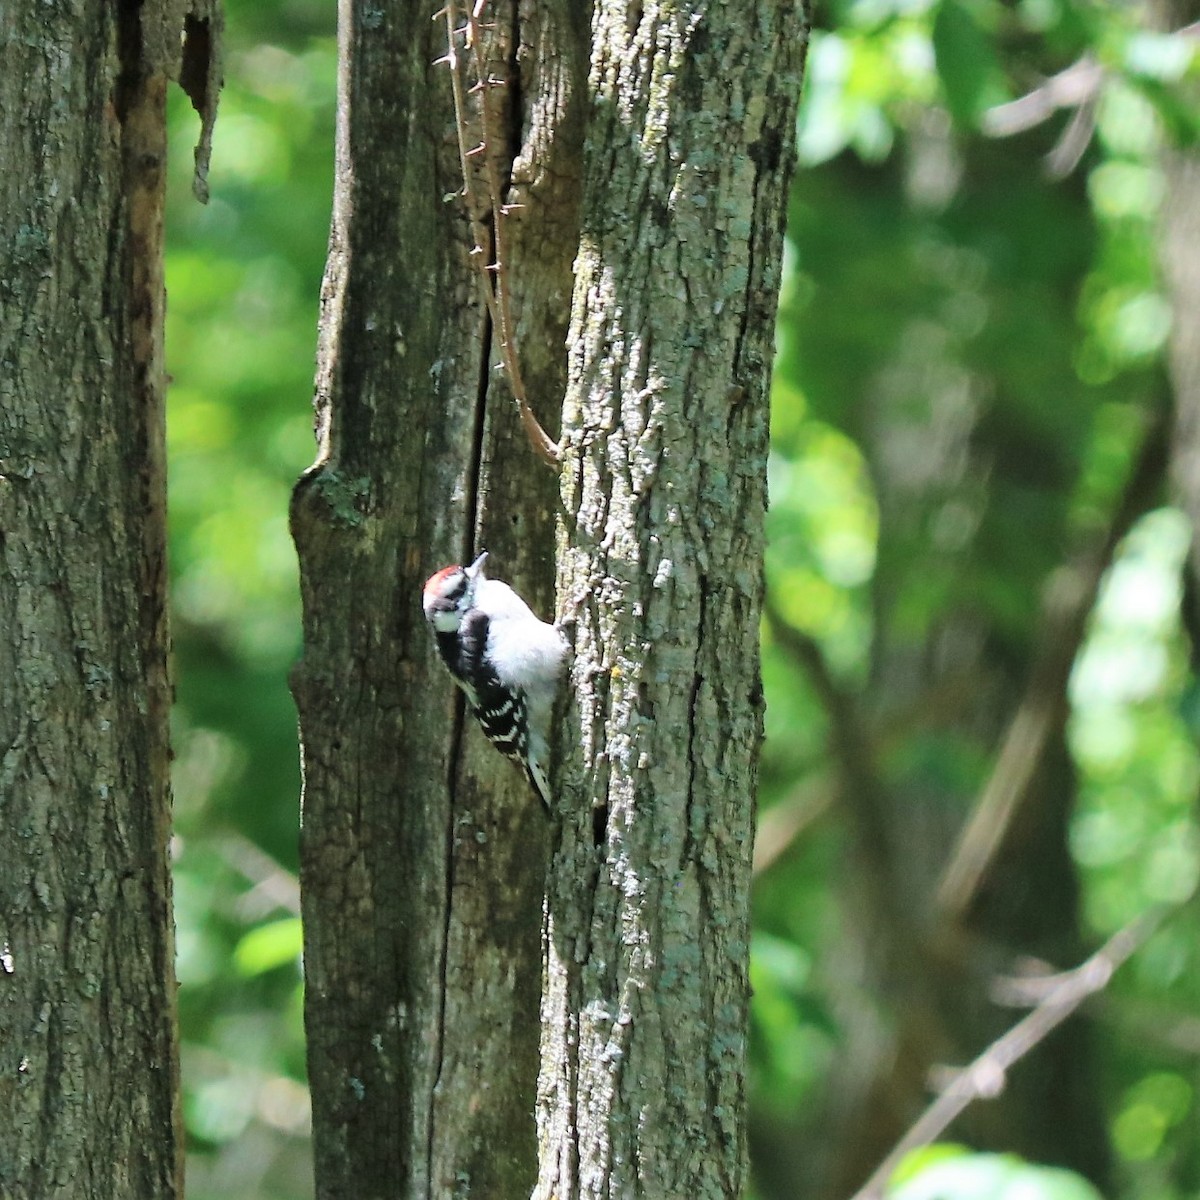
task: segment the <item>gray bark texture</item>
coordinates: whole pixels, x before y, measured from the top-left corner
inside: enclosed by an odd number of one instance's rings
[[[9,1200],[159,1199],[182,1195],[171,895],[167,856],[170,814],[168,716],[171,698],[166,610],[162,231],[166,82],[180,76],[189,53],[197,95],[210,83],[215,13],[187,14],[183,4],[13,1],[0,8],[0,600],[0,1095],[0,1194]],[[187,53],[179,53],[185,18],[191,22]]]
[[[302,847],[308,1030],[318,1196],[328,1198],[571,1195],[736,1196],[745,1173],[742,1122],[750,833],[761,704],[757,659],[769,367],[804,30],[799,4],[595,11],[566,0],[489,4],[495,130],[503,129],[509,272],[521,368],[532,407],[554,437],[565,395],[568,445],[561,482],[532,451],[519,424],[473,272],[455,140],[443,27],[425,3],[404,2],[384,13],[364,0],[342,0],[337,176],[317,375],[318,458],[294,492],[292,522],[301,562],[306,649],[292,681],[301,717],[304,772]],[[549,822],[519,774],[484,742],[436,657],[420,606],[421,584],[438,567],[489,550],[489,572],[514,584],[543,617],[552,610],[556,521],[563,550],[560,579],[580,636],[561,815]],[[550,990],[539,1002],[546,903]]]
[[[751,848],[762,705],[759,660],[769,381],[795,118],[807,31],[802,3],[649,3],[598,2],[593,17],[584,177],[564,416],[559,607],[576,643],[569,714],[563,728],[562,814],[548,883],[537,1197],[737,1197],[746,1183],[744,1091]]]
[[[520,773],[487,745],[437,657],[421,609],[421,585],[434,570],[487,548],[491,573],[512,583],[544,617],[552,611],[556,477],[530,450],[502,376],[471,259],[448,76],[444,25],[423,0],[379,8],[366,0],[343,0],[339,14],[341,67],[334,216],[322,307],[316,402],[319,458],[295,489],[291,521],[301,563],[305,650],[292,679],[302,728],[304,787],[301,844],[309,1069],[313,1095],[317,1192],[321,1198],[528,1196],[536,1173],[535,1104],[543,892],[549,823]],[[506,58],[494,67],[514,85],[492,92],[507,132],[510,198],[524,205],[510,226],[510,262],[523,371],[532,406],[552,428],[565,386],[564,345],[577,226],[579,93],[586,41],[572,2],[493,7]]]

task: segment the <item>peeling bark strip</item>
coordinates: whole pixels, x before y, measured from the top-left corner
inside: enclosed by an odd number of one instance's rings
[[[581,234],[572,311],[570,377],[564,418],[563,533],[558,586],[565,617],[577,619],[573,709],[564,734],[563,827],[552,870],[539,1117],[541,1168],[536,1197],[737,1197],[745,1184],[744,1077],[752,814],[762,709],[758,654],[768,422],[767,395],[787,193],[807,25],[802,3],[598,1],[594,14]]]
[[[167,859],[170,813],[168,723],[170,700],[166,590],[162,220],[165,174],[165,88],[178,65],[184,5],[147,1],[57,3],[15,0],[4,8],[0,81],[0,452],[0,838],[4,846],[0,890],[0,1195],[18,1200],[159,1199],[182,1195],[171,890]]]

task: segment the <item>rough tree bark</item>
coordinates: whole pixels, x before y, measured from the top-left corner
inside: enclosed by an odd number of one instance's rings
[[[157,1200],[182,1194],[171,898],[167,854],[170,815],[168,717],[171,694],[165,597],[165,519],[162,231],[166,81],[184,70],[179,41],[187,19],[191,87],[206,115],[205,146],[215,101],[217,13],[151,0],[141,5],[84,0],[51,6],[19,0],[0,9],[0,602],[0,838],[3,842],[0,888],[0,1193],[14,1200],[119,1196]]]
[[[514,583],[545,616],[552,610],[555,476],[530,450],[494,361],[497,356],[470,260],[447,71],[444,23],[431,21],[437,3],[407,0],[386,11],[365,0],[343,0],[339,14],[341,60],[334,216],[322,309],[317,388],[318,459],[294,492],[292,523],[301,563],[305,650],[292,682],[301,716],[304,776],[302,840],[307,1025],[318,1195],[322,1197],[528,1196],[537,1169],[533,1110],[537,1070],[541,919],[547,822],[520,775],[484,742],[435,655],[420,607],[421,584],[437,567],[489,550],[491,572]],[[508,59],[495,67],[520,83],[492,94],[507,109],[513,195],[525,206],[511,224],[510,250],[523,373],[532,404],[552,432],[565,384],[564,343],[577,219],[579,78],[585,43],[576,6],[566,0],[542,0],[521,7],[492,6]]]
[[[440,201],[460,188],[440,36],[427,4],[403,3],[384,14],[364,0],[343,0],[337,180],[317,382],[318,457],[292,502],[305,612],[305,655],[293,678],[303,731],[305,781],[302,842],[309,1049],[319,1196],[528,1196],[543,1155],[542,1190],[557,1194],[736,1195],[744,1173],[741,1115],[750,827],[760,702],[756,648],[767,418],[765,399],[803,36],[800,5],[697,4],[636,12],[601,4],[593,18],[570,0],[490,5],[500,39],[511,179],[510,258],[521,362],[531,402],[552,433],[573,364],[565,486],[565,592],[582,602],[578,670],[588,761],[571,755],[553,889],[540,1145],[534,1128],[543,898],[552,830],[516,773],[483,744],[435,660],[418,602],[429,572],[486,547],[492,569],[549,611],[558,480],[529,450],[502,381],[472,274],[462,207]],[[571,360],[566,330],[577,255]],[[585,128],[591,165],[581,208]],[[597,946],[584,974],[575,947]]]
[[[563,522],[559,574],[560,610],[576,632],[571,712],[563,733],[563,818],[549,884],[539,1136],[541,1155],[537,1197],[736,1197],[745,1185],[744,1091],[750,859],[761,707],[758,650],[768,429],[767,399],[787,191],[806,34],[803,4],[692,3],[652,5],[611,0],[596,4],[593,20],[582,218],[570,338],[570,379],[564,416]]]

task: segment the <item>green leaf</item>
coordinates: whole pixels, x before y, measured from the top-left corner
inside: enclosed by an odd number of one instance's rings
[[[1129,73],[1165,82],[1176,82],[1183,79],[1195,59],[1196,51],[1192,39],[1181,35],[1179,32],[1167,33],[1139,30],[1131,35],[1125,45],[1124,64]]]
[[[970,1155],[969,1149],[961,1144],[953,1143],[934,1143],[928,1146],[920,1147],[906,1154],[893,1174],[890,1182],[892,1187],[896,1187],[914,1178],[938,1164]]]
[[[1163,124],[1171,141],[1178,149],[1193,148],[1200,139],[1200,114],[1195,103],[1178,87],[1172,86],[1154,78],[1131,76],[1130,81],[1152,105]]]
[[[1101,1200],[1100,1194],[1082,1177],[1067,1170],[1030,1164],[1015,1156],[964,1152],[946,1155],[932,1153],[938,1147],[920,1151],[923,1165],[911,1173],[907,1158],[896,1173],[906,1181],[888,1191],[889,1200],[985,1200]]]
[[[243,936],[235,949],[234,959],[240,973],[246,976],[259,975],[298,958],[302,951],[302,923],[298,917],[290,917],[257,927]]]

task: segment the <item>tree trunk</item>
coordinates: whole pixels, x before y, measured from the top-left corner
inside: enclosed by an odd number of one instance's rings
[[[162,233],[166,80],[180,72],[184,5],[84,2],[54,5],[15,0],[0,14],[0,229],[0,305],[0,630],[0,831],[5,849],[0,877],[0,1122],[0,1193],[15,1200],[119,1196],[159,1200],[182,1194],[171,898],[167,856],[170,817],[168,715],[171,698],[166,610]],[[188,43],[197,91],[209,90],[214,12],[201,17],[207,45]],[[200,100],[211,128],[212,91]]]
[[[765,396],[803,32],[798,8],[756,21],[736,3],[642,27],[628,94],[618,98],[597,72],[615,63],[620,13],[596,14],[591,105],[586,105],[587,16],[569,0],[489,6],[500,48],[507,194],[512,202],[508,260],[521,364],[532,406],[550,427],[575,362],[567,480],[589,479],[587,494],[566,485],[574,549],[563,582],[608,578],[591,603],[647,603],[638,625],[606,622],[605,642],[582,641],[580,662],[645,659],[644,696],[689,735],[635,724],[625,692],[584,692],[585,705],[615,705],[609,737],[657,764],[602,787],[605,740],[568,766],[565,836],[554,870],[554,941],[542,1075],[578,1079],[582,1049],[590,1082],[543,1095],[543,1180],[560,1171],[557,1195],[579,1195],[572,1140],[583,1140],[588,1171],[612,1172],[611,1195],[630,1190],[626,1163],[644,1172],[640,1195],[670,1195],[686,1179],[735,1195],[743,1174],[741,1117],[749,834],[760,705],[756,649],[766,434]],[[521,779],[466,721],[424,627],[418,593],[428,573],[486,547],[492,571],[514,583],[544,616],[550,609],[557,479],[531,452],[490,360],[498,357],[469,264],[470,241],[461,205],[439,202],[459,190],[448,79],[431,65],[446,48],[426,6],[409,3],[386,19],[362,0],[343,0],[337,182],[317,384],[318,461],[297,487],[293,507],[305,612],[305,656],[293,679],[303,730],[305,779],[302,844],[309,1050],[319,1196],[528,1196],[537,1175],[534,1112],[543,896],[552,829]],[[607,928],[622,880],[595,877],[591,796],[598,786],[617,855],[634,790],[662,807],[636,828],[634,868],[649,867],[654,838],[670,836],[687,894],[666,873],[626,900],[662,963],[611,955],[603,978],[566,979],[563,936],[582,937],[593,905]],[[601,1105],[606,1065],[595,1000],[670,977],[670,1001],[644,1011],[611,1010],[642,1086],[672,1103],[655,1111],[644,1144],[597,1158],[605,1129],[633,1132],[647,1095],[635,1090]],[[658,483],[639,465],[638,500],[607,467],[600,432],[623,455],[636,425],[659,466]],[[641,158],[615,118],[614,100],[644,113],[651,80],[657,80]],[[590,564],[601,493],[612,500],[613,533],[623,544]],[[590,119],[590,224],[580,245],[581,148]],[[585,289],[610,270],[622,283],[588,314]],[[575,257],[582,263],[570,359],[566,326]],[[679,1144],[668,1124],[682,1107],[695,1134]],[[660,894],[684,899],[659,918],[646,908]],[[590,1042],[567,1045],[586,1005]],[[575,1121],[594,1085],[594,1124]],[[599,352],[605,335],[620,339],[617,358]],[[612,159],[622,162],[618,187],[603,177]]]
[[[581,241],[576,267],[566,408],[560,610],[575,638],[572,703],[563,734],[562,817],[549,886],[539,1136],[542,1154],[537,1197],[736,1197],[745,1183],[744,1095],[750,855],[762,703],[758,653],[770,369],[787,191],[806,31],[801,4],[694,3],[665,8],[615,2],[598,4],[593,21]]]
[[[292,682],[301,716],[304,775],[302,842],[307,1028],[319,1197],[528,1196],[536,1172],[535,1097],[546,818],[523,778],[484,741],[434,652],[419,602],[423,582],[435,569],[488,549],[490,571],[514,584],[545,617],[551,611],[556,478],[530,450],[494,363],[497,353],[470,260],[447,71],[433,63],[446,52],[444,25],[424,2],[394,5],[384,20],[371,2],[343,0],[340,11],[341,66],[334,218],[322,308],[317,390],[318,460],[295,489],[292,520],[301,566],[306,651]],[[584,46],[571,0],[554,0],[496,12],[513,87],[492,93],[506,113],[514,198],[525,204],[511,224],[509,260],[526,387],[544,421],[558,409],[565,384],[564,336],[577,224],[578,82]]]

